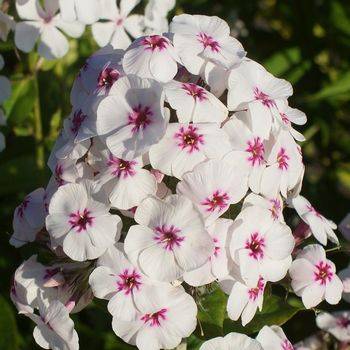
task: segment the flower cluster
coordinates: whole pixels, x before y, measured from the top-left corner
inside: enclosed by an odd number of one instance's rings
[[[175,0],[150,0],[145,8],[145,15],[129,14],[142,0],[120,0],[119,7],[116,0],[45,0],[43,8],[39,0],[16,0],[17,13],[21,21],[14,26],[12,20],[4,14],[0,12],[0,21],[5,24],[9,23],[5,32],[0,33],[2,37],[6,37],[10,29],[15,29],[15,43],[18,49],[24,52],[31,52],[38,42],[38,54],[48,60],[62,58],[69,51],[69,43],[64,33],[70,37],[75,38],[81,37],[84,32],[86,25],[91,25],[93,37],[100,47],[110,44],[115,48],[125,49],[131,44],[131,37],[135,38],[145,34],[157,34],[168,30],[167,14],[175,5]]]
[[[72,112],[66,119],[48,162],[53,175],[48,185],[29,194],[15,210],[11,244],[19,248],[29,242],[39,242],[50,253],[50,263],[42,263],[39,256],[33,256],[19,267],[14,276],[11,296],[19,311],[37,323],[34,338],[43,348],[78,349],[78,339],[68,313],[82,310],[94,297],[107,300],[114,333],[126,342],[144,350],[172,349],[195,330],[197,322],[196,288],[216,282],[227,295],[227,314],[233,320],[248,324],[263,306],[264,292],[268,284],[281,282],[302,299],[306,309],[314,307],[324,300],[336,305],[342,297],[343,285],[323,247],[329,241],[338,243],[335,224],[325,218],[300,194],[305,169],[299,143],[305,139],[293,126],[307,123],[305,113],[289,106],[288,99],[293,93],[291,83],[275,77],[259,64],[248,58],[242,44],[230,34],[229,25],[220,18],[185,14],[174,17],[166,34],[144,34],[131,43],[126,33],[142,35],[133,25],[141,20],[137,15],[127,16],[138,1],[121,1],[118,8],[114,1],[104,1],[103,22],[93,23],[92,31],[101,45],[112,43],[90,57],[77,75],[71,94]],[[60,47],[52,48],[45,44],[48,31],[63,38],[57,28],[81,33],[81,25],[68,25],[55,15],[59,5],[47,0],[45,11],[31,0],[17,5],[20,15],[28,20],[15,28],[18,42],[22,25],[29,34],[28,28],[35,28],[35,40],[40,36],[39,52],[63,53]],[[293,349],[281,329],[264,327],[255,341],[244,335],[232,334],[203,343],[202,349]],[[59,2],[61,10],[74,5],[76,19],[90,23],[95,20],[94,2],[84,0],[89,6],[81,7],[81,0]],[[173,4],[169,1],[159,2],[152,0],[146,10],[153,27],[166,27],[155,13],[166,14]],[[286,207],[293,207],[307,227],[304,236],[293,234],[284,217]],[[320,244],[303,244],[310,233]],[[22,49],[29,49],[36,41],[24,40]],[[61,42],[50,37],[56,46]],[[30,15],[35,6],[37,14]]]

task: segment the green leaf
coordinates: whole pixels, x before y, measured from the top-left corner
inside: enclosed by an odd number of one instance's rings
[[[332,24],[340,31],[344,33],[342,34],[349,35],[350,37],[350,18],[347,14],[347,12],[343,5],[338,1],[333,0],[331,3],[331,10],[330,17]]]
[[[9,124],[18,125],[28,121],[28,117],[32,111],[34,106],[35,101],[37,97],[37,93],[35,87],[35,83],[33,78],[29,77],[30,78],[25,78],[13,84],[13,89],[12,93],[11,98],[4,103],[5,112],[8,117]]]
[[[327,85],[317,93],[308,97],[308,101],[316,101],[333,98],[342,95],[349,94],[350,90],[350,72],[347,72],[341,76],[333,82]]]
[[[196,331],[196,335],[202,338],[208,339],[217,336],[223,336],[223,326],[224,320],[226,316],[226,311],[227,297],[217,286],[216,289],[210,293],[208,293],[203,296],[199,298],[198,303],[199,307],[198,318],[198,326]]]
[[[204,340],[202,340],[197,337],[193,334],[187,339],[187,350],[199,350],[200,346],[203,344]]]
[[[135,350],[136,347],[129,345],[125,343],[120,339],[112,332],[110,332],[106,334],[104,338],[105,340],[105,350]]]
[[[20,336],[18,331],[16,322],[13,310],[5,299],[1,294],[0,297],[0,311],[1,309],[0,316],[0,350],[15,350],[19,349],[20,341]]]
[[[240,321],[235,322],[229,319],[225,319],[224,324],[224,330],[225,334],[232,332],[238,332],[248,334],[256,333],[257,332],[266,325],[270,326],[273,325],[282,325],[295,315],[299,311],[304,310],[303,306],[299,299],[293,297],[287,300],[284,299],[275,295],[271,295],[269,296],[265,296],[264,303],[262,311],[257,313],[254,318],[249,324],[244,327],[242,326]]]
[[[302,61],[302,57],[300,52],[300,48],[296,47],[292,47],[275,53],[267,59],[265,60],[264,64],[265,68],[273,74],[278,76],[282,76],[288,80],[292,83],[296,83],[305,73],[312,64],[308,61]]]

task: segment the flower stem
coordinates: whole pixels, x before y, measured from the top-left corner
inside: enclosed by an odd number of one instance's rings
[[[39,170],[43,170],[45,166],[45,159],[44,140],[42,124],[42,120],[40,102],[40,91],[38,81],[38,71],[41,65],[40,58],[37,65],[33,73],[34,84],[36,91],[36,99],[34,105],[34,135],[36,147],[36,165]]]

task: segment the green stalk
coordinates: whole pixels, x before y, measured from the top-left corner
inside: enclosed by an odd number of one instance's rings
[[[36,148],[36,163],[38,170],[42,171],[45,166],[45,159],[44,138],[42,124],[42,119],[40,103],[40,91],[38,81],[38,72],[42,63],[40,58],[38,63],[33,73],[34,84],[36,92],[36,98],[34,106],[34,136]]]

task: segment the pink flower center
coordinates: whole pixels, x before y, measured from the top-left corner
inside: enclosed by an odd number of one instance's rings
[[[134,268],[133,272],[128,270],[129,269],[125,269],[122,273],[117,276],[121,279],[117,281],[118,291],[124,291],[124,295],[129,295],[134,289],[139,290],[142,284],[141,281],[141,277]]]
[[[78,233],[83,232],[81,231],[86,231],[88,226],[92,226],[94,218],[88,209],[84,209],[81,213],[78,209],[78,211],[69,215],[70,218],[69,223],[70,224],[72,229],[74,228]]]
[[[153,113],[150,107],[146,106],[143,107],[141,104],[136,107],[133,108],[133,112],[128,116],[128,123],[129,125],[133,125],[132,132],[135,133],[140,131],[146,129],[146,127],[152,123],[151,117],[153,116]]]
[[[321,285],[325,285],[332,280],[334,274],[332,270],[332,267],[326,262],[322,261],[318,263],[320,264],[315,265],[316,270],[314,273],[314,277],[316,282],[320,282]]]
[[[348,328],[350,325],[350,320],[349,318],[345,316],[342,316],[337,319],[337,325],[341,327],[342,328]]]
[[[115,22],[117,26],[121,26],[124,22],[124,18],[120,17],[118,18],[117,18]]]
[[[273,218],[275,220],[277,220],[278,219],[281,212],[281,203],[279,199],[272,199],[270,200],[271,206],[270,210]]]
[[[49,14],[45,14],[42,18],[42,19],[44,23],[44,24],[48,24],[51,23],[52,19],[53,19],[53,15]]]
[[[258,232],[254,232],[256,233],[251,234],[250,239],[247,240],[244,248],[249,250],[249,256],[257,260],[262,259],[264,256],[265,241],[263,237],[260,237]]]
[[[204,48],[205,49],[209,47],[210,48],[212,52],[214,52],[218,53],[220,50],[220,44],[211,36],[203,32],[197,34],[197,38],[200,43],[203,44]]]
[[[248,143],[248,147],[246,150],[246,152],[250,153],[250,157],[249,155],[248,160],[250,162],[252,166],[258,165],[262,165],[264,162],[264,157],[265,149],[263,143],[260,138],[261,137],[255,137],[254,140],[250,140],[246,143]]]
[[[191,83],[183,83],[181,88],[187,92],[187,95],[192,96],[197,102],[197,98],[200,102],[207,100],[208,100],[207,93],[207,91],[203,88],[195,84]]]
[[[289,166],[288,160],[291,158],[286,154],[286,150],[283,148],[282,147],[277,155],[277,160],[279,168],[279,169],[283,170],[287,170]]]
[[[217,209],[219,213],[220,212],[224,210],[229,206],[228,202],[230,198],[226,192],[220,190],[216,190],[213,194],[209,196],[202,202],[201,203],[202,205],[207,207],[206,210],[208,212],[213,212]]]
[[[195,151],[199,151],[200,147],[200,146],[204,144],[204,139],[203,135],[198,133],[198,128],[192,125],[187,126],[189,127],[181,127],[178,131],[174,136],[178,143],[177,144],[182,150],[187,149],[189,154]]]
[[[24,214],[25,211],[28,206],[29,203],[31,198],[30,196],[26,196],[22,203],[19,205],[17,211],[17,215],[22,218],[23,218]]]
[[[146,314],[143,316],[141,318],[142,321],[149,326],[154,327],[160,327],[161,325],[161,321],[167,320],[166,319],[166,315],[168,310],[165,308],[162,309],[152,314]]]
[[[165,224],[161,225],[163,226],[157,226],[155,229],[155,235],[154,240],[159,244],[166,250],[171,251],[176,247],[180,247],[182,242],[185,240],[185,236],[181,236],[178,234],[182,231],[173,225],[168,226]]]
[[[104,90],[108,93],[111,88],[116,81],[118,80],[120,76],[120,72],[116,69],[109,67],[105,67],[100,73],[97,80],[97,87],[99,91]]]
[[[288,341],[290,340],[285,339],[281,345],[282,349],[283,350],[294,350],[294,348],[290,342]]]
[[[114,157],[111,153],[107,162],[107,166],[109,166],[113,175],[119,178],[126,178],[129,176],[134,176],[136,173],[135,169],[135,165],[137,165],[137,161],[129,161]]]
[[[307,208],[309,212],[315,215],[320,218],[322,218],[322,216],[313,206],[309,205],[307,205]]]
[[[73,117],[71,121],[71,128],[70,128],[72,132],[75,136],[77,135],[80,128],[82,124],[87,117],[85,114],[83,114],[82,110],[77,110],[79,111],[75,111]]]
[[[270,99],[269,95],[266,94],[259,89],[260,88],[255,87],[254,90],[254,94],[255,100],[257,100],[261,102],[265,107],[271,108],[275,106],[275,104],[274,100]]]
[[[258,299],[258,297],[262,295],[264,291],[265,285],[265,283],[262,277],[260,277],[258,281],[257,286],[248,290],[249,299],[254,302]]]
[[[141,44],[146,47],[144,48],[147,50],[153,51],[157,50],[161,51],[166,49],[169,45],[169,41],[164,37],[157,35],[151,35],[153,36],[148,36],[142,39]]]

